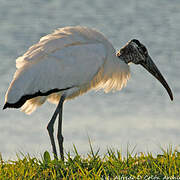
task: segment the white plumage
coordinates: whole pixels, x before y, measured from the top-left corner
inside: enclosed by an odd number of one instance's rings
[[[27,52],[16,60],[16,64],[17,70],[6,94],[5,99],[5,103],[7,102],[11,104],[18,102],[22,96],[32,95],[38,92],[45,93],[54,89],[63,89],[65,90],[50,94],[47,96],[40,96],[27,100],[21,108],[21,110],[28,114],[32,113],[37,107],[41,105],[47,100],[53,103],[58,103],[62,94],[66,93],[66,100],[73,98],[86,92],[91,89],[95,89],[97,90],[103,88],[107,92],[111,90],[120,90],[126,83],[130,76],[129,67],[126,63],[116,56],[115,50],[110,42],[100,33],[93,29],[78,26],[76,27],[67,27],[58,29],[53,33],[42,37],[38,43],[29,48]]]

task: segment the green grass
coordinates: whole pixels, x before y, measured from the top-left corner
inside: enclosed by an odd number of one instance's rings
[[[90,152],[85,156],[81,156],[74,145],[74,149],[73,156],[69,153],[66,154],[64,162],[60,160],[52,160],[49,153],[46,151],[41,159],[27,155],[22,157],[17,156],[17,160],[13,161],[12,160],[4,161],[1,155],[0,160],[0,179],[6,180],[13,179],[125,179],[157,179],[169,179],[180,179],[180,153],[176,150],[172,150],[172,147],[166,150],[162,149],[162,153],[154,157],[151,153],[131,153],[128,151],[126,157],[123,157],[120,151],[115,151],[111,149],[107,150],[107,153],[101,156],[99,152],[100,151],[94,152],[90,144]]]

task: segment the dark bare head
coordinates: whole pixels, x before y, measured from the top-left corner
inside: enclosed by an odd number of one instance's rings
[[[117,56],[121,57],[127,64],[132,62],[132,63],[136,64],[140,64],[141,62],[145,61],[146,57],[148,56],[148,52],[145,46],[138,41],[139,40],[134,39],[130,41],[125,45],[125,46],[121,48],[119,52],[118,51]]]
[[[173,99],[173,95],[171,90],[168,85],[166,81],[156,66],[149,55],[147,50],[145,46],[137,40],[136,39],[132,39],[134,40],[129,41],[125,46],[121,48],[119,52],[117,54],[118,57],[122,59],[125,63],[129,64],[130,63],[139,64],[141,65],[148,71],[157,79],[158,79],[165,88],[167,91],[172,101]]]

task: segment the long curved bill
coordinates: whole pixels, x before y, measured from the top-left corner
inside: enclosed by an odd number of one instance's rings
[[[173,95],[171,90],[169,86],[164,78],[154,63],[149,55],[148,56],[146,60],[146,62],[139,63],[148,71],[158,80],[159,80],[164,87],[167,91],[171,100],[173,101]]]

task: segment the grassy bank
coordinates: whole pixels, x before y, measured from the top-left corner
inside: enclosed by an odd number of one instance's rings
[[[91,146],[91,151],[85,156],[80,156],[75,147],[74,150],[73,157],[69,152],[65,158],[66,158],[65,162],[58,160],[52,160],[48,152],[45,152],[41,159],[37,159],[36,157],[31,157],[28,155],[21,158],[17,157],[17,161],[10,161],[12,160],[4,161],[1,156],[0,163],[0,179],[53,179],[94,179],[159,179],[176,179],[180,178],[180,152],[171,148],[167,150],[162,150],[162,154],[154,156],[150,153],[138,153],[138,154],[127,152],[127,156],[123,158],[120,151],[115,151],[108,149],[106,154],[102,155],[99,154],[100,151],[94,152]]]

